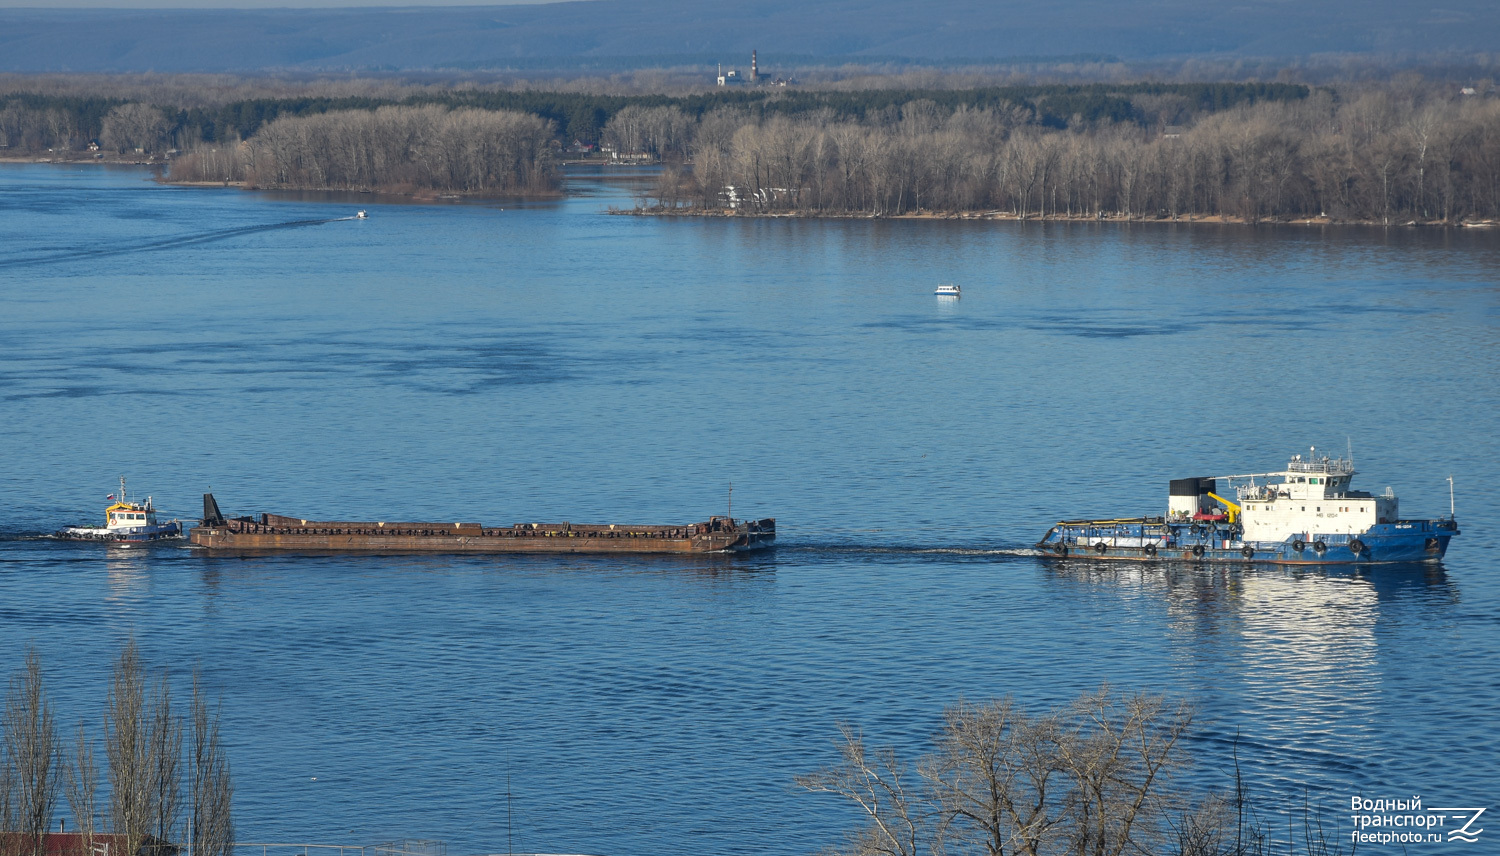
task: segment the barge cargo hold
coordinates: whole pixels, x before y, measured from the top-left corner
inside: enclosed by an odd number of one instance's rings
[[[557,523],[528,523],[505,527],[486,527],[478,523],[318,521],[272,514],[225,519],[212,494],[204,494],[204,520],[189,532],[190,544],[213,551],[337,552],[558,553],[687,554],[748,551],[772,546],[775,539],[775,518],[747,522],[717,515],[706,522],[678,526]]]

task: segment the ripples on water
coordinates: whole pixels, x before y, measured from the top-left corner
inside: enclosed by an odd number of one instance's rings
[[[279,197],[150,186],[132,172],[12,166],[0,171],[0,450],[8,508],[0,527],[0,640],[14,661],[29,641],[41,647],[63,720],[97,719],[111,656],[128,633],[181,680],[197,662],[224,699],[242,838],[366,843],[403,835],[447,839],[452,853],[495,852],[505,844],[505,773],[512,777],[517,848],[630,855],[665,851],[803,854],[833,842],[853,818],[837,803],[793,790],[790,777],[830,760],[837,721],[914,753],[937,725],[943,703],[1009,693],[1035,707],[1060,703],[1103,682],[1182,695],[1201,705],[1194,783],[1226,785],[1235,745],[1252,783],[1273,811],[1299,807],[1304,786],[1334,816],[1353,793],[1484,800],[1500,760],[1490,738],[1499,686],[1493,527],[1478,499],[1495,480],[1497,238],[1468,232],[956,223],[671,220],[598,217],[602,204],[629,204],[616,182],[581,178],[584,195],[564,203],[377,207],[367,222],[336,222],[369,198]],[[1028,547],[1057,517],[1156,510],[1168,477],[1271,467],[1311,442],[1339,445],[1351,435],[1366,490],[1395,485],[1410,515],[1446,510],[1446,474],[1457,473],[1463,531],[1444,565],[1338,569],[1128,567],[1037,558]],[[444,557],[205,558],[173,546],[130,551],[28,538],[97,513],[118,472],[184,517],[211,488],[227,511],[475,520],[689,520],[722,510],[731,480],[736,514],[778,516],[783,545],[769,554],[736,558]],[[962,283],[961,301],[936,302],[933,283]]]

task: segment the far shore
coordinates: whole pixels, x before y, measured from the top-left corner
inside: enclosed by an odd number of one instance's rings
[[[756,212],[728,209],[638,207],[629,209],[611,209],[608,213],[615,215],[657,217],[686,217],[766,219],[901,220],[942,220],[1036,222],[1266,225],[1305,225],[1318,226],[1347,225],[1395,227],[1490,228],[1500,224],[1492,220],[1453,222],[1434,220],[1394,222],[1385,223],[1378,220],[1339,219],[1326,216],[1265,218],[1254,220],[1232,215],[1203,215],[1147,216],[1112,213],[1102,215],[1068,214],[1028,214],[1024,216],[1008,211],[921,211],[892,214],[875,214],[863,212],[816,212],[782,211]]]
[[[237,180],[211,181],[176,179],[159,174],[155,182],[165,185],[204,188],[234,188],[253,191],[282,192],[324,192],[369,195],[372,203],[379,203],[381,197],[402,201],[475,200],[557,199],[567,196],[563,191],[523,192],[470,192],[399,186],[395,187],[343,188],[320,186],[263,186]],[[95,156],[102,153],[20,153],[0,152],[0,163],[70,165],[140,166],[164,168],[169,166],[170,160],[148,156],[142,161],[139,156],[107,154],[103,157]]]
[[[892,214],[875,214],[864,212],[751,211],[719,208],[640,206],[632,208],[611,208],[605,213],[627,216],[768,219],[880,220],[932,220],[1160,224],[1353,226],[1455,228],[1491,228],[1500,226],[1500,220],[1450,222],[1439,220],[1412,220],[1385,222],[1378,220],[1343,219],[1321,216],[1271,217],[1253,220],[1233,215],[1207,215],[1149,216],[1108,213],[1101,215],[1073,214],[1029,214],[1022,216],[1012,211],[938,211],[924,210]],[[454,200],[521,199],[565,199],[566,191],[528,192],[468,192],[409,187],[341,188],[313,186],[262,186],[234,180],[216,181],[173,180],[162,174],[156,178],[157,183],[182,187],[223,188],[273,192],[324,192],[368,195],[372,204],[380,204],[383,198],[396,202]],[[136,155],[77,152],[55,153],[17,153],[0,151],[0,163],[57,164],[166,167],[170,162],[147,155],[143,161]],[[572,161],[564,165],[584,165],[587,161]]]

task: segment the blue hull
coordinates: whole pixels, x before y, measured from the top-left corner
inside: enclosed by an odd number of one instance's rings
[[[1434,561],[1443,558],[1451,538],[1459,534],[1455,520],[1413,520],[1373,526],[1361,535],[1304,533],[1281,542],[1246,542],[1238,539],[1236,528],[1220,522],[1190,524],[1165,522],[1161,517],[1095,521],[1067,521],[1054,526],[1036,547],[1048,555],[1059,557],[1074,556],[1105,560],[1142,561],[1232,562],[1250,561],[1280,564],[1341,564]]]

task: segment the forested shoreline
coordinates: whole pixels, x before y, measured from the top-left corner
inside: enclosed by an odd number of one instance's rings
[[[1389,223],[1456,223],[1500,217],[1500,101],[1467,97],[1421,103],[1375,91],[1348,103],[1322,91],[1299,101],[1256,103],[1206,115],[1188,127],[1144,127],[1131,123],[1099,123],[1080,128],[1051,129],[1002,110],[941,109],[930,102],[909,102],[894,121],[879,123],[776,118],[758,122],[721,117],[702,121],[694,138],[692,171],[667,169],[641,211],[661,213],[792,214],[810,216],[1000,215],[1020,218],[1306,220]]]
[[[672,95],[489,89],[338,87],[283,93],[228,85],[214,98],[192,99],[184,88],[153,90],[153,102],[79,91],[0,94],[0,152],[70,154],[89,148],[165,159],[171,181],[276,188],[316,188],[495,195],[560,193],[560,163],[571,156],[663,165],[659,183],[637,209],[639,213],[890,217],[909,216],[1124,219],[1306,220],[1391,223],[1460,223],[1500,218],[1500,101],[1489,86],[1465,89],[1413,79],[1323,87],[1261,82],[1033,84],[934,89],[743,88]]]

